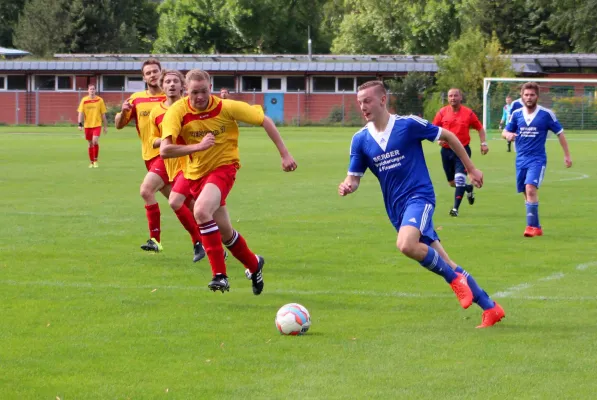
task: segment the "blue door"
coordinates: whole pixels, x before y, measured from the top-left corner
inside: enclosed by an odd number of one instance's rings
[[[275,123],[280,123],[284,121],[284,93],[266,93],[264,96],[264,103],[265,114],[271,118]]]

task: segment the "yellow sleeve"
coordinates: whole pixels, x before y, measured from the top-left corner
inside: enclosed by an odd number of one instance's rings
[[[225,100],[223,106],[227,108],[230,115],[233,119],[253,125],[260,126],[263,124],[264,118],[264,114],[262,106],[255,105],[253,106],[241,101]]]
[[[159,109],[159,107],[154,107],[150,113],[149,120],[150,118],[149,124],[150,134],[152,147],[156,140],[161,137],[159,130],[159,128],[156,124],[155,122],[157,115],[157,113],[153,111]]]
[[[85,96],[83,99],[82,98],[78,107],[77,112],[84,112],[83,107],[85,99]]]
[[[106,114],[107,110],[104,100],[100,98],[100,114]]]
[[[181,107],[177,107],[178,102],[167,110],[162,121],[162,140],[172,136],[172,143],[176,143],[176,141],[181,131],[182,127],[181,125],[183,116],[184,109]]]

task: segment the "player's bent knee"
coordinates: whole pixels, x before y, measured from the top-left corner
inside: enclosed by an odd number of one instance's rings
[[[399,237],[396,243],[396,245],[400,252],[405,255],[412,258],[414,255],[416,251],[417,243],[410,240],[404,239]]]
[[[455,176],[455,178],[454,182],[456,187],[462,187],[466,186],[466,175],[465,175],[461,173],[457,173]]]

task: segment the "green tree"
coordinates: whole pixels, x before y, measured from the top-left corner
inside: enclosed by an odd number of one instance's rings
[[[25,5],[22,13],[19,18],[18,23],[15,29],[14,40],[15,45],[36,55],[44,57],[51,57],[54,53],[65,51],[66,34],[68,29],[69,15],[69,4],[68,0],[29,0]]]
[[[555,31],[563,35],[569,36],[574,46],[574,50],[578,52],[597,52],[597,24],[594,17],[597,15],[597,0],[550,0],[548,3],[553,9],[548,21]],[[533,4],[540,5],[543,3],[536,0],[533,0]]]
[[[418,72],[412,72],[403,77],[391,80],[386,82],[389,88],[391,94],[390,99],[390,106],[394,109],[397,114],[406,115],[412,114],[422,116],[424,110],[423,106],[426,92],[433,87],[433,77],[429,74]]]
[[[0,0],[0,46],[9,48],[14,47],[13,38],[14,30],[17,24],[20,12],[23,10],[26,0]]]
[[[491,39],[486,39],[480,30],[469,29],[463,33],[459,39],[451,43],[445,57],[437,57],[438,71],[436,77],[437,90],[446,91],[453,87],[460,88],[464,93],[467,106],[480,113],[482,105],[483,78],[488,77],[513,77],[515,74],[509,58],[505,56],[500,43],[494,34]]]

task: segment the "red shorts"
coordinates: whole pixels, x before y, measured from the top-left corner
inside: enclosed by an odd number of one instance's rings
[[[85,136],[86,140],[91,141],[94,136],[99,137],[101,133],[101,126],[97,127],[89,128],[84,128]]]
[[[226,204],[226,199],[232,188],[235,181],[236,175],[238,168],[238,164],[232,164],[228,165],[224,165],[217,168],[201,178],[197,180],[188,180],[191,193],[194,199],[197,199],[202,190],[207,183],[211,183],[217,186],[221,193],[221,200],[220,205],[223,206]]]
[[[156,174],[160,176],[166,186],[169,184],[169,179],[163,159],[159,155],[149,160],[145,160],[146,167],[148,171]]]
[[[172,182],[172,191],[180,194],[186,197],[191,197],[190,181],[185,178],[183,173],[184,172],[180,171],[176,176]]]

